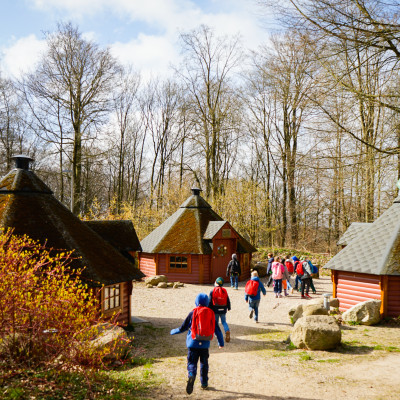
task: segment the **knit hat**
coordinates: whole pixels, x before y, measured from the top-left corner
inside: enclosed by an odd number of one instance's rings
[[[233,254],[232,255],[232,260],[237,259],[237,255],[235,253]]]
[[[294,261],[299,261],[297,257],[295,256],[293,256],[292,259]]]
[[[222,277],[218,277],[215,282],[217,284],[215,285],[223,286],[224,282],[224,279]]]
[[[199,293],[201,294],[198,294],[195,300],[195,305],[198,306],[200,305],[203,306],[207,307],[209,303],[209,299],[208,295],[204,293]]]

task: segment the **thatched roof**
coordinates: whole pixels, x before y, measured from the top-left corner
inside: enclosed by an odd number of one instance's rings
[[[122,253],[129,252],[136,252],[142,250],[141,246],[132,222],[131,220],[92,220],[88,221],[82,221],[115,248]]]
[[[73,261],[73,268],[84,268],[83,277],[90,286],[109,285],[142,278],[143,274],[137,269],[110,244],[105,241],[95,232],[73,214],[60,202],[54,197],[51,190],[38,178],[34,172],[25,169],[17,168],[9,172],[0,182],[0,227],[5,229],[12,228],[15,234],[21,235],[25,234],[52,249],[69,251],[74,250],[74,256],[80,258]]]
[[[173,215],[172,215],[157,228],[141,241],[143,252],[150,253],[181,254],[212,254],[211,242],[213,238],[224,225],[230,223],[225,221],[217,214],[213,211],[211,207],[195,190],[194,194],[187,199]],[[258,250],[239,234],[237,252],[254,252]]]
[[[338,246],[347,246],[354,238],[358,236],[361,232],[369,227],[370,223],[354,222],[353,222],[339,239],[337,243]]]
[[[325,266],[325,268],[337,270],[378,275],[400,275],[400,195],[394,202],[392,206],[383,213],[375,222],[367,224],[363,230],[343,249],[330,260]]]

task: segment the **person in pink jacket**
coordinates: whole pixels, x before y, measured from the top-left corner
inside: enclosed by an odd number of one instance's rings
[[[271,269],[272,273],[272,277],[274,281],[274,289],[275,297],[282,297],[282,280],[284,273],[284,267],[279,256],[275,256],[275,260],[272,264]]]

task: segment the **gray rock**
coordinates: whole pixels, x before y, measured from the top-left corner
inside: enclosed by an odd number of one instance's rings
[[[292,317],[297,309],[297,306],[293,307],[288,311],[289,318],[290,317]]]
[[[303,306],[303,317],[311,315],[328,315],[328,310],[319,304],[306,304],[304,305]]]
[[[160,288],[168,288],[168,284],[165,282],[161,282],[157,284],[157,287]]]
[[[174,283],[172,282],[168,282],[167,285],[167,287],[173,287],[174,285]]]
[[[174,286],[176,285],[176,287],[184,287],[184,284],[180,282],[176,282],[175,281]]]
[[[358,323],[362,325],[372,325],[377,324],[380,320],[380,314],[381,300],[369,300],[358,304],[346,311],[342,315],[342,319],[347,322],[351,322]]]
[[[326,315],[309,315],[298,319],[291,332],[290,339],[295,346],[299,348],[313,350],[327,350],[336,348],[341,343],[341,331],[339,326],[334,317]]]
[[[337,298],[332,298],[330,301],[330,307],[335,308],[339,308],[339,299]]]
[[[96,326],[95,329],[95,338],[91,341],[90,345],[96,349],[106,350],[105,359],[110,360],[114,360],[119,359],[125,355],[129,350],[130,341],[127,334],[124,329],[118,326],[108,323],[104,323]]]
[[[259,277],[265,277],[267,273],[267,270],[268,264],[264,262],[259,262],[253,266],[253,270],[256,270],[258,273]]]
[[[301,318],[303,314],[303,305],[301,304],[299,304],[296,309],[292,316],[291,315],[291,320],[293,324],[295,324],[297,320]]]
[[[328,315],[328,311],[324,308],[321,302],[308,302],[305,304],[299,304],[296,308],[294,312],[292,308],[289,312],[289,317],[291,317],[291,320],[293,324],[295,324],[297,320],[305,316],[312,315]]]
[[[157,276],[153,276],[145,278],[145,282],[146,284],[150,284],[157,287],[158,283],[163,282],[167,283],[168,281],[166,276],[162,275],[155,275]]]
[[[148,288],[152,288],[155,287],[151,284],[146,284],[146,287]]]

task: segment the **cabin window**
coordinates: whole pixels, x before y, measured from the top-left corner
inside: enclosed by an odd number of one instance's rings
[[[222,238],[231,238],[231,229],[222,229]]]
[[[170,256],[169,265],[170,268],[173,269],[178,269],[183,270],[181,269],[187,270],[188,268],[188,258],[184,256]]]
[[[120,308],[121,304],[121,294],[120,285],[118,284],[116,285],[112,285],[104,287],[104,295],[103,293],[104,298],[103,303],[104,311],[107,311],[116,309]]]

